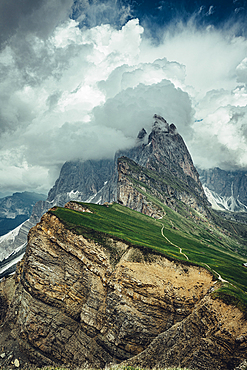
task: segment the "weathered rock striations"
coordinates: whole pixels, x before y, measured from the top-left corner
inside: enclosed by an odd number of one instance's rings
[[[134,247],[124,242],[105,235],[101,235],[102,242],[94,242],[67,229],[56,216],[49,212],[42,217],[41,222],[30,230],[25,258],[19,263],[15,277],[6,278],[0,285],[0,297],[2,304],[0,313],[1,325],[0,346],[3,352],[19,358],[22,368],[27,361],[40,365],[58,363],[73,367],[86,366],[101,368],[107,364],[125,361],[129,364],[148,367],[182,364],[197,369],[212,369],[212,364],[219,369],[230,369],[245,359],[247,346],[247,323],[242,314],[238,309],[211,298],[210,293],[215,286],[212,274],[203,268],[168,260],[162,256],[141,248]],[[0,367],[8,364],[7,357],[0,360]],[[67,207],[75,210],[77,205],[71,202]],[[84,207],[78,208],[79,213],[85,211]]]
[[[202,214],[206,216],[208,215],[207,208],[207,201],[199,195],[197,191],[190,187],[188,185],[171,174],[169,170],[164,171],[161,173],[147,169],[144,167],[138,165],[133,161],[125,157],[121,157],[118,161],[117,202],[123,205],[152,217],[159,218],[164,215],[164,210],[162,206],[163,203],[180,214],[182,208],[185,213],[189,214],[191,210],[190,207]],[[160,201],[160,205],[150,199],[150,196],[154,197]]]
[[[165,332],[157,336],[151,344],[140,354],[123,363],[123,365],[127,365],[136,366],[144,368],[163,368],[171,366],[188,367],[194,369],[233,369],[246,357],[247,349],[247,332],[246,319],[238,309],[227,305],[219,301],[210,299],[210,296],[205,296],[195,308],[191,314],[181,322],[178,323]]]

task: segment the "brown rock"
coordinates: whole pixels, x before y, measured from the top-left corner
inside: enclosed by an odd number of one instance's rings
[[[142,249],[132,247],[118,240],[108,237],[102,238],[102,244],[96,243],[70,231],[52,213],[47,213],[42,218],[41,222],[30,231],[27,250],[24,258],[18,266],[16,276],[5,280],[0,285],[0,298],[5,297],[7,311],[2,317],[0,344],[3,353],[10,354],[10,348],[14,348],[12,358],[19,358],[22,364],[28,355],[29,361],[42,365],[58,363],[73,366],[103,368],[106,364],[124,362],[128,364],[146,367],[177,365],[179,361],[184,366],[189,366],[200,369],[212,369],[212,363],[216,368],[227,369],[232,364],[237,365],[243,360],[246,352],[246,339],[247,325],[241,312],[237,309],[212,300],[207,293],[214,284],[211,274],[206,269],[170,261],[164,257],[156,254],[144,254]]]

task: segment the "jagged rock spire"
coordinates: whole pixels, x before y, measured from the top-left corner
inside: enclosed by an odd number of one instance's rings
[[[169,125],[168,123],[163,117],[156,114],[153,117],[155,120],[153,124],[153,125],[152,129],[155,130],[159,130],[165,132],[169,132]]]
[[[138,134],[137,139],[141,140],[144,139],[144,138],[147,134],[147,132],[143,127]]]
[[[176,134],[177,134],[177,130],[175,125],[173,123],[169,125],[167,121],[161,116],[156,114],[154,114],[153,119],[154,117],[154,121],[155,120],[152,127],[152,130],[161,131],[165,133]]]

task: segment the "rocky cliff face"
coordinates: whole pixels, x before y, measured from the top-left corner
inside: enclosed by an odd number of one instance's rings
[[[189,185],[192,178],[197,185],[196,187],[197,191],[204,197],[204,193],[199,179],[199,175],[193,164],[193,162],[188,150],[182,138],[178,133],[174,124],[169,125],[164,118],[155,114],[151,133],[148,135],[144,129],[139,133],[136,147],[129,150],[118,153],[118,157],[125,156],[133,160],[138,164],[151,170],[154,170],[158,172],[163,172],[165,169],[170,171],[173,175]]]
[[[48,195],[47,201],[62,207],[68,200],[74,200],[92,202],[97,203],[101,202],[99,193],[104,186],[111,177],[113,173],[114,164],[113,160],[95,160],[79,161],[80,160],[72,162],[66,162],[61,169],[60,175],[54,186],[50,191]]]
[[[225,171],[218,168],[206,170],[199,170],[200,176],[201,181],[204,187],[209,200],[212,204],[213,208],[220,210],[226,211],[239,212],[247,212],[247,175],[246,171]]]
[[[202,214],[208,217],[207,208],[208,204],[204,197],[202,198],[195,189],[185,183],[173,175],[167,168],[162,171],[149,170],[136,164],[135,162],[125,157],[118,158],[117,202],[123,205],[152,217],[157,218],[162,218],[164,212],[162,204],[166,205],[177,212],[185,215],[190,213],[190,207]],[[153,201],[153,198],[160,200],[160,205],[157,201]]]
[[[29,233],[28,244],[24,259],[19,263],[16,275],[1,282],[0,287],[0,314],[1,324],[0,347],[5,356],[0,357],[0,367],[5,367],[17,357],[22,367],[31,362],[40,365],[56,363],[74,367],[79,366],[87,366],[101,368],[110,363],[119,363],[123,361],[128,364],[148,367],[180,364],[198,369],[212,369],[212,364],[219,369],[232,369],[245,359],[247,347],[247,323],[240,311],[217,300],[212,300],[210,293],[217,286],[210,272],[202,268],[169,260],[163,256],[151,252],[142,248],[135,248],[124,242],[105,235],[101,243],[92,241],[65,228],[58,218],[50,213],[46,213],[41,220]],[[80,212],[88,210],[71,202],[67,207]]]
[[[123,363],[123,365],[137,366],[143,368],[164,368],[168,366],[185,366],[194,369],[234,369],[239,363],[240,358],[246,358],[247,348],[246,321],[243,316],[238,310],[228,306],[222,302],[213,300],[206,295],[187,318],[173,326],[165,332],[157,336],[153,342],[140,354]],[[246,365],[246,360],[242,363]]]
[[[135,188],[135,194],[132,194],[133,201],[126,201],[126,195],[124,193],[128,194],[131,186],[133,189],[133,182],[127,184],[127,178],[125,182],[127,187],[124,191],[123,184],[123,173],[121,173],[123,166],[119,164],[119,158],[125,157],[132,160],[141,167],[132,166],[128,168],[128,180],[132,175],[136,180],[138,176],[130,171],[142,172],[140,171],[151,170],[149,178],[153,177],[152,192],[159,194],[159,199],[170,207],[174,208],[174,201],[179,200],[191,207],[205,212],[205,206],[209,205],[200,181],[199,176],[188,150],[182,138],[178,133],[174,124],[169,125],[163,117],[154,114],[154,121],[151,132],[149,136],[144,128],[139,132],[135,147],[129,150],[116,152],[115,163],[116,172],[103,190],[103,201],[116,201],[126,205],[131,208],[138,210],[146,209],[146,200],[141,206],[141,203],[144,198],[141,194],[137,195],[138,190]],[[125,201],[120,199],[120,192],[122,197]],[[159,186],[159,191],[154,190]],[[135,203],[138,197],[138,205]],[[142,177],[137,181],[142,181]],[[155,181],[159,177],[159,182]],[[148,210],[146,214],[151,214]]]

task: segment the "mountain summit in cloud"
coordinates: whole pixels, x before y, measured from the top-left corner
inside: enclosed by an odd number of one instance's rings
[[[136,138],[136,134],[142,127],[151,128],[148,118],[155,112],[176,124],[190,150],[195,163],[202,168],[219,167],[225,169],[238,169],[247,167],[246,126],[246,83],[247,79],[246,48],[246,24],[241,21],[246,6],[242,1],[212,4],[207,2],[135,1],[83,1],[62,0],[33,2],[19,1],[3,1],[0,6],[1,29],[0,70],[0,192],[7,194],[19,191],[47,192],[55,181],[63,164],[81,158],[85,160],[112,159],[116,151],[131,148]]]
[[[134,201],[129,202],[126,198],[132,185],[126,188],[126,177],[135,177],[136,169],[143,172],[142,182],[146,175],[145,171],[149,171],[157,177],[154,183],[148,184],[163,203],[175,210],[180,211],[179,201],[207,215],[207,206],[209,205],[200,181],[199,176],[185,143],[174,124],[169,124],[162,116],[155,114],[153,118],[153,123],[150,130],[142,128],[138,134],[132,148],[116,152],[114,159],[94,160],[79,160],[66,162],[62,167],[60,174],[54,185],[50,190],[46,201],[37,201],[29,220],[24,223],[20,230],[16,230],[15,237],[6,237],[0,244],[2,260],[24,243],[28,230],[38,222],[41,216],[53,206],[63,206],[69,201],[80,201],[101,204],[115,202],[123,204],[154,217],[160,214],[159,207],[154,209],[147,206],[146,198],[135,189],[136,197],[140,198],[138,202]],[[129,163],[126,164],[126,158],[131,161],[133,170],[129,169]],[[124,181],[120,181],[120,177],[125,179]],[[160,176],[161,180],[157,181]]]

